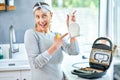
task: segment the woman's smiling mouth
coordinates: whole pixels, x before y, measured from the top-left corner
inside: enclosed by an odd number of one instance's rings
[[[41,28],[46,28],[47,27],[47,23],[45,24],[40,24]]]

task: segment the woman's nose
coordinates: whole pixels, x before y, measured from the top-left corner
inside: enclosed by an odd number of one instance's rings
[[[44,18],[40,18],[39,21],[40,23],[44,23],[45,21],[45,19]]]

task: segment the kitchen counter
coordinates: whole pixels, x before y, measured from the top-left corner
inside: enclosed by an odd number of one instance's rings
[[[30,70],[30,66],[28,62],[28,60],[12,59],[3,59],[1,60],[0,61],[0,72],[7,71],[14,71],[19,70],[17,71],[22,70]]]
[[[25,45],[23,44],[15,44],[15,46],[19,48],[19,52],[17,52],[12,55],[12,59],[9,59],[9,44],[1,44],[0,46],[2,47],[4,56],[4,59],[0,59],[0,71],[4,71],[19,70],[30,70],[30,66],[28,60],[27,54],[25,49]]]
[[[25,70],[30,71],[30,66],[28,62],[28,59],[26,55],[27,55],[24,49],[23,50],[24,46],[25,45],[20,45],[22,46],[19,46],[21,52],[17,53],[16,52],[13,58],[15,59],[4,59],[0,60],[0,72],[6,71],[10,71]],[[83,56],[82,58],[81,54],[76,56],[72,56],[68,55],[65,53],[64,55],[64,59],[62,65],[62,67],[65,73],[69,79],[70,80],[89,80],[91,79],[86,79],[78,77],[77,75],[74,75],[70,72],[75,69],[77,69],[74,67],[80,67],[78,68],[84,67],[88,67],[89,65],[89,59],[83,59]],[[105,75],[102,77],[98,79],[93,79],[96,80],[113,80],[113,68],[114,64],[116,64],[120,63],[120,60],[118,58],[114,58],[111,65],[106,74],[107,75]],[[89,56],[88,54],[87,56]]]
[[[31,80],[31,74],[30,67],[28,61],[28,60],[21,59],[23,60],[17,59],[4,59],[0,60],[0,80]]]
[[[31,80],[31,70],[28,59],[25,48],[24,44],[16,44],[16,47],[19,48],[19,52],[14,53],[11,60],[10,58],[9,60],[9,44],[4,44],[6,45],[2,44],[4,45],[0,45],[2,47],[4,56],[4,59],[0,59],[0,80]]]
[[[24,65],[26,66],[22,66],[16,67],[15,66],[9,67],[4,67],[0,68],[0,72],[7,71],[15,71],[26,70],[30,70],[30,69],[29,65]]]
[[[82,59],[82,56],[80,55],[74,56],[70,56],[66,54],[65,53],[63,62],[62,67],[69,80],[90,80],[92,79],[87,79],[79,77],[76,75],[71,74],[71,71],[77,68],[74,67],[77,67],[82,68],[80,67],[84,68],[82,67],[88,67],[89,65],[88,61],[89,63],[89,59]],[[110,67],[107,72],[106,75],[103,76],[103,77],[96,79],[93,80],[113,80],[113,62],[112,62]]]

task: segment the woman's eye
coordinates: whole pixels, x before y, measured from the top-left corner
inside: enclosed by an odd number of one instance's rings
[[[43,15],[43,18],[46,18],[47,16],[48,15]]]
[[[41,17],[37,15],[36,18],[40,18]]]

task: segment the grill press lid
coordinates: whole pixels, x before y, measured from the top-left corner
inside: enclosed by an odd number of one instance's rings
[[[112,59],[112,43],[108,38],[102,37],[97,38],[95,41],[94,41],[90,55],[90,59],[88,60],[90,60],[89,64],[91,68],[99,69],[104,70],[104,71],[108,69],[111,63]]]

